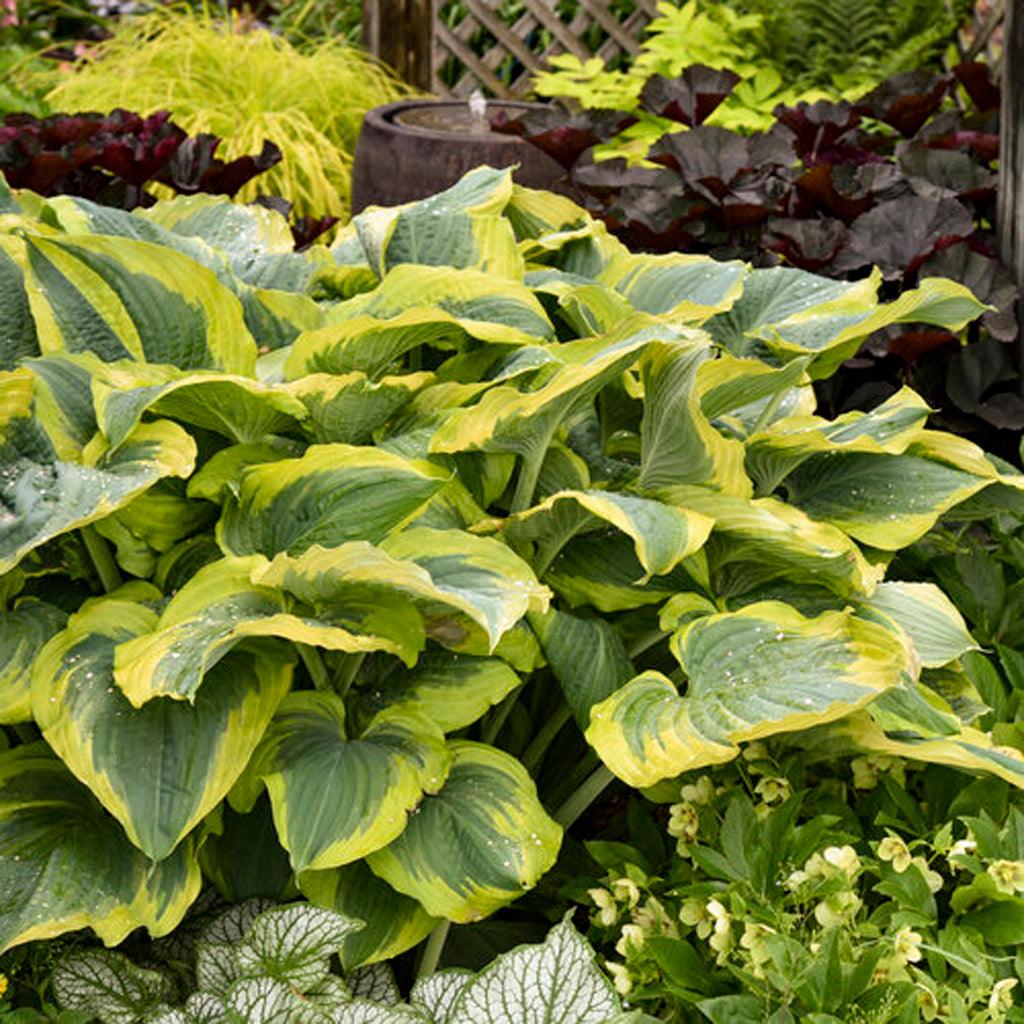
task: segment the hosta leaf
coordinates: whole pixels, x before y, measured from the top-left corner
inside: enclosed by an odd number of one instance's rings
[[[948,664],[969,651],[979,649],[969,632],[962,616],[950,600],[936,585],[928,583],[882,582],[876,589],[870,599],[862,603],[862,607],[882,612],[906,631],[912,642],[923,667],[936,668]]]
[[[438,530],[423,527],[405,530],[386,539],[380,547],[392,557],[413,562],[428,573],[438,596],[427,593],[422,604],[428,636],[445,646],[478,654],[491,653],[499,641],[529,611],[544,611],[548,605],[551,592],[537,581],[530,566],[505,545],[493,539],[473,536],[457,530]],[[487,638],[480,649],[474,649],[472,633],[458,615],[452,616],[452,607],[483,628]]]
[[[436,1024],[449,1024],[452,1011],[457,1000],[467,985],[474,977],[473,972],[463,969],[446,969],[418,978],[413,985],[409,999],[411,1005],[422,1010],[427,1017]]]
[[[265,782],[271,799],[278,834],[296,872],[340,866],[359,859],[391,842],[404,830],[409,814],[427,794],[438,791],[448,774],[449,758],[440,729],[424,716],[398,709],[382,712],[361,736],[346,739],[344,705],[335,695],[305,691],[285,698],[255,757],[250,771]]]
[[[425,199],[390,208],[370,208],[352,219],[370,264],[380,276],[399,264],[408,263],[456,267],[472,267],[500,277],[522,278],[522,258],[518,252],[512,225],[500,215],[512,194],[511,170],[482,166],[465,174],[455,185]]]
[[[63,1009],[84,1012],[100,1018],[107,1024],[134,1024],[170,994],[171,984],[168,977],[156,971],[139,968],[123,954],[111,950],[93,949],[61,958],[57,963],[52,978],[53,995]]]
[[[552,928],[543,944],[522,946],[501,955],[464,987],[447,1019],[447,1024],[559,1024],[570,1021],[574,1024],[603,1024],[621,1008],[610,980],[598,968],[593,951],[567,920]]]
[[[814,416],[785,417],[747,439],[745,465],[763,493],[773,492],[791,471],[815,454],[826,452],[861,452],[902,454],[923,429],[930,410],[924,401],[910,389],[904,388],[868,413],[849,411],[831,422]]]
[[[407,460],[380,450],[337,444],[311,446],[301,458],[282,460],[269,465],[252,467],[243,474],[237,499],[227,499],[218,529],[218,540],[227,553],[240,554],[259,552],[271,556],[282,551],[297,555],[318,543],[331,548],[352,540],[368,540],[374,544],[413,517],[445,483],[449,475],[430,463]]]
[[[547,816],[537,798],[535,785],[520,764],[508,754],[478,743],[459,741],[448,744],[453,759],[444,787],[434,795],[426,797],[404,831],[393,843],[367,857],[371,869],[395,888],[418,900],[430,914],[460,922],[480,919],[519,896],[553,865],[561,840],[561,828]]]
[[[241,640],[251,637],[281,637],[290,641],[354,653],[383,649],[413,661],[423,645],[422,632],[417,636],[418,621],[407,602],[375,596],[358,607],[338,610],[332,617],[315,617],[293,608],[287,596],[272,588],[251,583],[250,577],[267,564],[260,556],[222,559],[199,570],[168,603],[150,632],[120,642],[115,653],[115,683],[137,708],[154,698],[163,696],[194,702],[205,674]]]
[[[536,563],[547,566],[564,544],[573,536],[609,524],[631,538],[639,561],[649,575],[661,575],[668,572],[685,557],[701,547],[711,531],[713,520],[703,515],[657,501],[622,493],[595,490],[591,491],[559,491],[533,508],[512,517],[506,525],[506,534],[513,543],[525,540],[537,542]]]
[[[116,448],[148,412],[214,431],[240,443],[258,443],[268,435],[287,432],[306,416],[304,404],[281,388],[271,387],[246,377],[221,373],[188,373],[171,366],[125,362],[104,365],[86,357],[77,357],[93,371],[92,385],[98,421],[112,448]]]
[[[81,462],[83,450],[98,430],[92,393],[92,375],[85,356],[64,354],[26,360],[24,365],[31,370],[34,378],[35,414],[61,461]]]
[[[129,843],[120,826],[42,743],[21,746],[0,753],[0,913],[0,951],[21,943],[48,938],[89,926],[110,946],[119,942],[141,925],[157,936],[172,931],[200,891],[201,879],[191,840],[186,839],[171,856],[156,865]]]
[[[216,277],[214,273],[178,251],[146,241],[98,235],[47,238],[41,235],[28,236],[27,261],[31,286],[29,295],[43,353],[91,351],[107,361],[128,358],[151,363],[172,364],[182,369],[215,369],[251,376],[255,366],[256,346],[244,322],[241,303]]]
[[[748,496],[752,489],[743,467],[743,445],[738,441],[725,438],[711,424],[701,409],[700,368],[713,357],[708,339],[700,335],[683,335],[676,342],[655,344],[645,353],[641,365],[644,396],[644,409],[641,427],[641,462],[638,487],[646,492],[657,492],[680,484],[701,484],[729,494]]]
[[[993,774],[1019,788],[1024,788],[1024,754],[1015,748],[995,744],[987,733],[965,726],[961,727],[960,734],[940,737],[902,735],[898,738],[889,736],[867,711],[850,717],[831,728],[840,736],[850,739],[863,750],[920,761],[929,764],[944,764],[964,770]]]
[[[520,684],[521,680],[511,668],[500,658],[453,654],[432,649],[424,654],[413,669],[378,675],[372,690],[362,695],[361,706],[368,715],[395,705],[424,715],[447,733],[466,727],[476,721],[492,706],[498,703]]]
[[[434,380],[433,374],[423,372],[382,378],[371,382],[363,372],[354,371],[340,376],[328,374],[310,374],[287,386],[287,391],[305,406],[307,417],[303,427],[316,443],[366,444],[372,442],[373,433],[418,392]]]
[[[119,599],[117,594],[88,603],[40,653],[33,671],[34,715],[48,743],[124,827],[131,841],[156,861],[163,859],[198,822],[222,800],[244,766],[291,682],[292,661],[287,651],[265,646],[227,656],[214,666],[194,705],[162,698],[134,709],[112,679],[116,645],[150,630],[158,617],[148,607]]]
[[[5,343],[0,353],[0,370],[14,370],[23,359],[39,355],[37,333],[25,287],[24,273],[18,261],[6,251],[6,246],[0,241],[0,306],[5,312]]]
[[[686,696],[680,696],[672,683],[658,672],[646,671],[594,709],[586,736],[610,769],[633,786],[643,787],[703,765],[728,761],[738,754],[738,743],[816,725],[845,716],[913,673],[912,656],[901,637],[880,625],[856,618],[850,611],[830,612],[808,619],[783,603],[771,601],[751,605],[737,611],[698,618],[673,637],[673,649],[688,678]]]
[[[579,337],[604,333],[635,311],[627,299],[610,285],[585,277],[549,268],[528,273],[523,280],[540,296],[551,296],[557,303],[557,315]]]
[[[364,921],[364,928],[343,938],[339,954],[343,967],[350,969],[360,965],[390,960],[421,942],[437,924],[437,919],[429,916],[418,902],[396,891],[371,872],[363,860],[337,869],[305,872],[299,877],[299,884],[305,896],[314,904],[336,910],[346,916]]]
[[[14,609],[0,613],[0,725],[31,721],[31,667],[36,656],[48,639],[65,627],[67,616],[62,610],[50,604],[31,598],[25,598],[17,603]]]
[[[624,685],[636,674],[620,635],[608,621],[599,617],[585,618],[551,608],[546,614],[530,616],[530,623],[539,640],[552,671],[578,724],[583,728],[589,723],[591,709]],[[586,659],[579,657],[582,651],[588,652]]]
[[[32,378],[16,373],[0,377],[0,511],[0,574],[14,567],[25,554],[54,537],[110,514],[165,476],[187,477],[193,468],[196,452],[195,442],[182,428],[165,420],[139,425],[114,454],[100,452],[83,465],[60,461],[38,423],[29,416],[31,392],[24,387]]]
[[[752,567],[758,582],[777,577],[820,585],[842,596],[871,593],[883,571],[869,564],[855,543],[837,527],[815,521],[802,511],[775,498],[749,499],[717,494],[705,488],[679,486],[664,493],[666,499],[714,518],[715,523],[710,540],[704,549],[716,569]]]
[[[324,908],[299,903],[268,909],[260,914],[234,952],[242,975],[258,977],[266,976],[275,978],[303,992],[310,991],[328,976],[331,956],[338,952],[345,937],[360,928],[361,923]]]
[[[229,446],[218,451],[204,463],[189,479],[186,492],[190,498],[204,500],[216,504],[223,504],[230,493],[237,497],[243,473],[248,467],[284,460],[301,453],[301,448],[297,445],[274,438],[274,441]]]

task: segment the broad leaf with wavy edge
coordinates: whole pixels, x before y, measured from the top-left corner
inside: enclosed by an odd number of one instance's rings
[[[187,477],[194,467],[196,444],[182,428],[164,419],[138,425],[116,452],[110,453],[94,441],[83,451],[83,464],[60,461],[39,422],[32,417],[32,376],[26,370],[0,375],[0,500],[0,574],[13,569],[24,555],[52,538],[109,515],[164,477]]]
[[[627,535],[633,542],[637,557],[648,576],[666,574],[684,558],[700,548],[711,532],[713,520],[702,514],[675,506],[629,494],[598,490],[563,490],[550,496],[537,506],[509,518],[504,530],[511,542],[533,541],[537,544],[535,561],[540,565],[548,565],[568,540],[581,532],[590,532],[607,524]]]
[[[31,667],[38,653],[50,638],[63,629],[67,621],[67,612],[48,603],[29,597],[18,601],[12,609],[0,613],[0,725],[32,721],[31,688]]]
[[[499,277],[522,279],[523,261],[518,251],[511,224],[501,215],[512,194],[512,173],[510,169],[481,166],[464,174],[452,187],[420,200],[389,208],[372,207],[355,216],[353,222],[370,265],[380,277],[393,267],[405,263],[462,268],[469,266]]]
[[[90,949],[63,957],[56,963],[51,982],[54,996],[61,1008],[87,1014],[91,1018],[98,1017],[107,1024],[133,1024],[141,1018],[149,1020],[155,1007],[171,994],[172,985],[169,977],[161,972],[138,967],[124,954],[110,950]]]
[[[347,738],[344,703],[334,694],[306,691],[290,694],[282,703],[246,773],[265,782],[271,801],[278,834],[296,872],[336,867],[351,863],[385,846],[403,832],[410,813],[428,793],[435,793],[445,781],[450,759],[441,730],[425,716],[400,708],[382,711],[361,735]]]
[[[216,535],[225,553],[243,555],[259,552],[271,557],[281,551],[297,555],[316,544],[334,548],[348,541],[365,540],[376,543],[412,519],[447,482],[450,474],[426,461],[409,460],[371,447],[330,444],[310,446],[302,457],[253,466],[243,472],[237,497],[227,497]]]
[[[131,845],[120,826],[44,744],[38,743],[0,752],[0,888],[5,895],[0,907],[0,952],[21,943],[52,937],[89,926],[110,946],[118,943],[137,927],[146,927],[153,936],[164,935],[176,927],[200,891],[201,878],[191,839],[186,839],[170,857],[156,865]]]
[[[908,635],[924,668],[939,668],[957,659],[969,651],[981,649],[972,637],[962,616],[950,599],[934,584],[892,581],[880,583],[870,598],[859,603],[860,613],[870,616],[872,610],[881,613],[899,625]]]
[[[452,761],[446,782],[439,792],[425,798],[403,832],[394,842],[366,858],[371,869],[396,889],[418,900],[429,914],[463,923],[483,918],[531,888],[554,863],[561,843],[562,830],[541,807],[533,781],[515,758],[490,746],[466,741],[450,742]]]
[[[685,697],[661,672],[645,671],[593,710],[586,737],[612,772],[636,787],[648,786],[696,767],[729,761],[739,753],[738,743],[815,726],[847,715],[905,679],[916,677],[915,658],[902,635],[856,617],[849,611],[830,611],[809,619],[780,602],[766,600],[737,611],[706,616],[689,623],[673,637],[672,648],[689,680]]]
[[[160,698],[134,709],[112,680],[116,646],[153,628],[158,617],[149,607],[119,597],[116,590],[111,596],[88,602],[40,652],[33,669],[33,710],[44,737],[71,770],[123,826],[130,840],[156,862],[164,858],[225,796],[251,755],[291,682],[293,659],[288,650],[266,645],[229,655],[213,665],[194,704]]]
[[[92,351],[105,360],[129,359],[177,366],[182,369],[216,369],[250,376],[255,369],[256,345],[246,325],[240,300],[209,270],[181,252],[147,241],[102,235],[52,236],[26,234],[26,272],[28,292],[42,353]]]
[[[463,988],[447,1018],[447,1024],[560,1024],[571,1021],[575,1024],[604,1024],[622,1008],[609,978],[598,968],[594,952],[567,919],[553,927],[542,944],[520,946],[499,956]]]
[[[120,642],[115,650],[115,683],[136,708],[159,696],[195,702],[205,674],[240,641],[250,637],[278,637],[299,643],[352,653],[382,650],[398,655],[412,665],[425,642],[421,623],[410,601],[396,592],[360,595],[361,601],[336,608],[330,616],[311,613],[274,588],[255,584],[250,579],[267,565],[261,556],[222,559],[200,569],[168,603],[149,632]]]
[[[304,895],[313,903],[365,922],[364,927],[357,932],[344,936],[339,953],[342,965],[347,969],[392,959],[421,942],[439,922],[430,916],[416,900],[396,891],[370,871],[363,860],[336,869],[303,872],[298,879],[298,884]]]

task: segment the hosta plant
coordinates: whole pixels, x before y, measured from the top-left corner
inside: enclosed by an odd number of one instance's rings
[[[964,286],[929,277],[892,304],[877,300],[878,275],[852,283],[698,257],[633,255],[569,200],[512,186],[509,172],[480,167],[443,195],[403,207],[362,213],[332,246],[293,253],[274,214],[215,200],[176,200],[131,214],[73,199],[4,194],[0,263],[5,285],[0,544],[0,719],[9,748],[0,754],[0,946],[91,926],[110,945],[141,925],[157,936],[172,931],[207,880],[229,898],[293,894],[367,923],[340,941],[346,968],[389,958],[433,933],[435,960],[447,922],[479,921],[534,886],[556,860],[563,832],[615,777],[641,788],[735,756],[749,740],[827,727],[838,743],[968,768],[1024,784],[1021,751],[968,724],[970,682],[959,660],[976,645],[940,587],[887,574],[889,561],[959,503],[1020,494],[1024,480],[960,438],[925,428],[928,407],[907,388],[870,412],[818,417],[811,381],[828,377],[871,331],[910,319],[956,331],[984,309]]]
[[[61,962],[53,976],[53,993],[65,1011],[78,1011],[103,1024],[280,1024],[510,1024],[572,1022],[576,1024],[641,1024],[654,1018],[624,1011],[620,998],[596,964],[593,952],[568,921],[556,925],[542,944],[520,947],[502,955],[477,975],[465,969],[424,974],[415,982],[405,1003],[388,965],[377,964],[339,974],[331,968],[344,936],[359,929],[362,923],[333,912],[299,903],[275,906],[267,901],[249,901],[226,911],[207,924],[190,945],[187,964],[173,972],[158,964],[156,969],[138,967],[120,952],[89,950]]]

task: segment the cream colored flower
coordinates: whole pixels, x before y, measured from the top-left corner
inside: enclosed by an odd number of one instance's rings
[[[745,922],[744,931],[740,939],[740,946],[749,951],[751,959],[755,965],[759,967],[770,960],[771,956],[769,945],[766,940],[766,936],[775,934],[775,930],[768,926],[757,922]]]
[[[611,893],[601,887],[588,890],[588,894],[598,909],[598,921],[604,927],[611,927],[618,921],[618,909]]]
[[[760,760],[765,760],[769,758],[768,750],[765,744],[759,741],[755,741],[748,744],[743,748],[742,754],[743,759],[749,762]]]
[[[734,941],[731,928],[731,916],[725,907],[717,899],[710,899],[707,904],[707,911],[714,923],[712,933],[708,940],[710,947],[718,953],[720,960],[732,948]]]
[[[699,835],[700,825],[699,812],[694,805],[685,802],[670,806],[670,816],[667,828],[668,833],[682,842],[687,843],[693,842]]]
[[[922,936],[907,926],[900,929],[893,938],[894,955],[903,963],[915,963],[921,960],[922,956],[919,946],[922,940]]]
[[[943,887],[944,881],[942,875],[930,868],[926,860],[920,856],[912,857],[911,863],[918,868],[931,893],[937,893]]]
[[[1024,862],[1020,861],[1000,860],[995,860],[987,867],[987,872],[994,882],[998,891],[1008,895],[1024,892]]]
[[[952,858],[957,857],[967,857],[972,855],[976,852],[977,846],[976,841],[972,836],[964,839],[958,840],[952,844],[946,855],[949,865],[952,870],[965,870],[967,865],[953,861]]]
[[[612,893],[616,901],[625,903],[631,908],[635,907],[640,900],[641,894],[638,886],[631,878],[625,877],[614,879],[611,883],[611,887]]]
[[[629,995],[633,987],[633,981],[627,965],[608,960],[605,965],[606,968],[612,976],[614,986],[619,993],[624,997]]]
[[[625,958],[628,950],[639,950],[644,944],[646,937],[646,932],[641,926],[634,924],[627,924],[622,927],[621,935],[615,947],[617,953]]]
[[[682,923],[695,928],[699,939],[705,939],[710,935],[714,922],[707,909],[707,905],[703,901],[695,899],[688,899],[682,903],[679,913],[679,917]]]
[[[822,857],[825,862],[850,877],[854,876],[860,868],[860,862],[859,857],[853,847],[848,844],[841,847],[831,846],[822,851]]]
[[[712,802],[716,794],[715,786],[709,776],[703,775],[693,784],[686,784],[681,787],[680,794],[682,801],[699,805],[705,805]]]
[[[862,906],[862,902],[858,896],[851,891],[843,891],[832,895],[821,901],[815,906],[814,911],[815,918],[823,928],[837,927],[847,923],[854,917]]]
[[[784,802],[792,793],[791,786],[787,779],[779,777],[764,776],[757,784],[755,788],[755,794],[761,797],[762,801],[769,806]]]
[[[906,843],[901,837],[890,834],[881,840],[877,847],[877,855],[880,860],[890,862],[896,873],[902,874],[910,865],[913,859],[909,848]]]
[[[934,993],[929,989],[919,984],[918,989],[917,1003],[921,1017],[924,1021],[929,1022],[935,1020],[939,1015],[941,1008],[939,1003]]]
[[[994,984],[988,1003],[988,1008],[991,1013],[1000,1015],[1013,1006],[1014,1000],[1011,992],[1017,984],[1017,979],[1007,978],[999,981]]]

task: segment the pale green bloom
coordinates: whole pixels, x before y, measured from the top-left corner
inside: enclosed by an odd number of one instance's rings
[[[1004,894],[1011,895],[1024,892],[1024,862],[1020,861],[1000,860],[995,860],[987,867],[987,872],[995,883],[997,889]]]
[[[598,909],[598,922],[605,927],[611,927],[618,921],[618,909],[611,893],[601,887],[588,890],[588,894]]]
[[[877,847],[877,855],[880,860],[890,862],[897,873],[901,874],[909,867],[913,859],[909,848],[906,843],[901,837],[890,834],[881,840]]]

